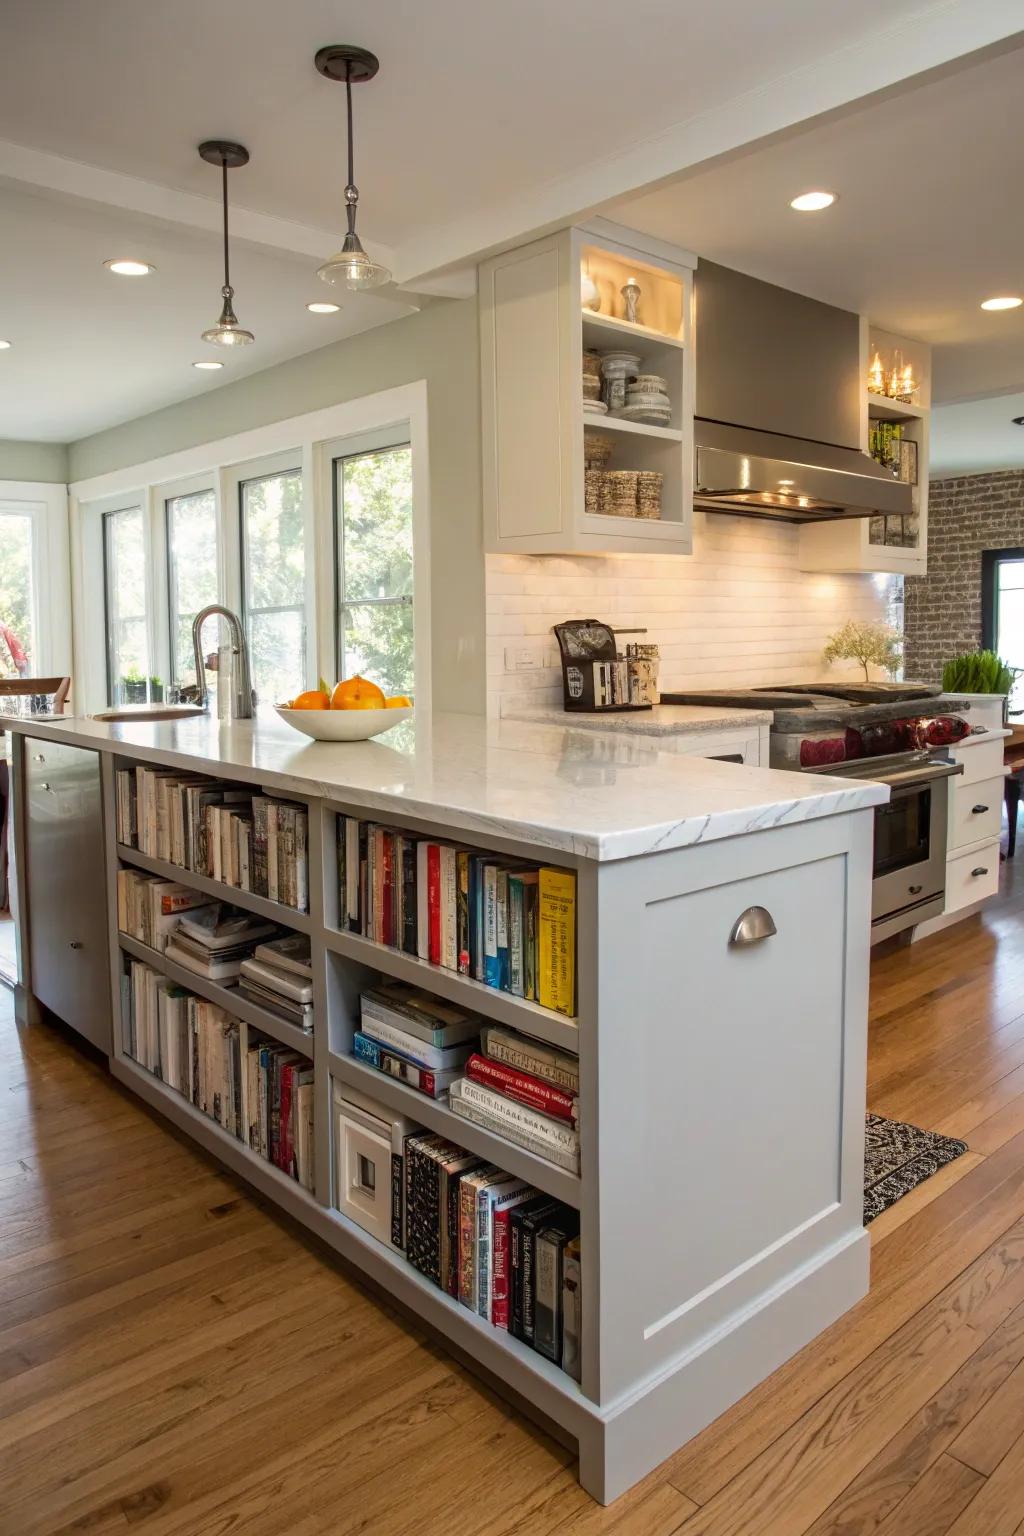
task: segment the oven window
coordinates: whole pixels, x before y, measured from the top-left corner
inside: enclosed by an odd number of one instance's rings
[[[930,831],[932,788],[925,785],[901,790],[894,790],[892,798],[888,804],[877,807],[875,812],[874,875],[880,877],[928,860]]]

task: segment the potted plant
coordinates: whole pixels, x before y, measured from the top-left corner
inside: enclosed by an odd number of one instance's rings
[[[162,703],[164,699],[164,689],[162,679],[156,676],[149,677],[149,697],[151,702]]]
[[[942,685],[946,693],[1004,694],[1003,720],[1005,725],[1008,717],[1009,698],[1021,669],[1012,668],[992,650],[980,650],[951,657],[943,666]]]
[[[823,652],[823,660],[828,664],[838,660],[854,660],[863,666],[865,682],[870,681],[870,666],[882,667],[892,678],[897,672],[901,657],[901,636],[887,625],[849,621],[830,637]]]
[[[120,688],[122,701],[127,704],[145,703],[147,699],[147,681],[141,674],[136,666],[132,665],[122,675],[120,682]]]

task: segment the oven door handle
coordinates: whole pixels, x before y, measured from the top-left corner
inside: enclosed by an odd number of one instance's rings
[[[943,762],[923,765],[884,775],[877,781],[897,788],[912,788],[918,786],[923,786],[941,779],[962,775],[964,771],[963,764]]]

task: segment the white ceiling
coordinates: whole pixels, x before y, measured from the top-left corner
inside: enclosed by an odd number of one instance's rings
[[[344,91],[315,73],[311,56],[325,42],[357,41],[381,55],[380,76],[354,93],[361,230],[366,245],[417,291],[442,291],[439,280],[483,251],[554,225],[681,169],[987,46],[997,46],[1020,27],[1020,0],[859,0],[856,6],[822,6],[819,0],[728,0],[716,7],[670,0],[636,0],[627,10],[606,0],[518,0],[509,6],[470,0],[379,0],[373,8],[343,0],[88,0],[4,0],[0,77],[0,331],[16,344],[0,357],[0,437],[73,438],[405,313],[399,295],[346,297],[342,316],[314,321],[301,307],[318,292],[314,269],[339,241],[344,147]],[[219,374],[204,377],[190,368],[200,329],[214,317],[218,285],[218,175],[196,156],[196,144],[209,136],[245,142],[253,160],[231,178],[237,312],[258,338]],[[742,202],[717,234],[746,253],[741,265],[777,256]],[[156,276],[135,283],[109,278],[98,264],[129,242],[158,265]]]
[[[1024,50],[1018,49],[891,98],[834,116],[651,193],[618,201],[603,210],[611,217],[758,277],[867,315],[884,327],[934,344],[934,399],[947,400],[1024,387],[1024,309],[995,314],[979,309],[980,300],[996,294],[1024,292]],[[787,206],[794,195],[811,187],[835,191],[839,200],[822,214],[797,214]]]
[[[1024,427],[1014,424],[1013,417],[1024,417],[1024,389],[1016,393],[940,406],[933,411],[931,425],[930,471],[933,477],[952,476],[1010,469],[1024,469]]]
[[[221,302],[221,244],[216,233],[95,205],[0,185],[0,335],[12,345],[0,354],[0,438],[71,441],[120,420],[127,420],[411,312],[401,297],[343,294],[339,314],[314,317],[303,308],[306,302],[333,297],[316,278],[312,259],[236,242],[231,262],[238,320],[256,334],[254,345],[227,350],[202,342],[199,332],[216,322]],[[115,277],[103,267],[104,260],[126,256],[150,261],[157,270],[145,278]],[[224,361],[223,370],[203,373],[190,365],[199,359]]]

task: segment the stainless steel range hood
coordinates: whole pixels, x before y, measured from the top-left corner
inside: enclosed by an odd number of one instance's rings
[[[862,381],[858,316],[701,260],[696,273],[697,393],[694,504],[712,510],[802,523],[880,514],[907,515],[912,512],[911,489],[860,449]]]

